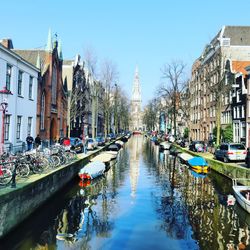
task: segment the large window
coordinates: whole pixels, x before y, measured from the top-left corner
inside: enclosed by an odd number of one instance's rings
[[[16,138],[18,140],[20,140],[21,132],[21,125],[22,117],[21,116],[17,116],[17,123]]]
[[[28,117],[28,121],[27,134],[30,134],[31,136],[32,132],[31,134],[32,130],[32,117]]]
[[[56,94],[57,90],[57,71],[56,64],[53,65],[52,78],[52,104],[56,105],[57,93]]]
[[[11,78],[12,66],[8,64],[7,63],[6,76],[6,90],[9,90],[10,91]]]
[[[40,129],[42,130],[44,129],[45,117],[45,94],[43,91],[41,99],[41,107],[40,122]]]
[[[10,124],[10,115],[5,115],[4,122],[4,139],[5,141],[9,141]]]
[[[33,97],[33,78],[34,77],[30,76],[29,81],[29,99],[32,99]]]
[[[18,73],[18,95],[22,95],[22,85],[23,73],[24,72],[20,71]]]

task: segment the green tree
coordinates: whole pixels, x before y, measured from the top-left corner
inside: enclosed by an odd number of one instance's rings
[[[222,132],[222,138],[224,142],[233,142],[233,128],[232,124],[227,125],[226,127]]]
[[[189,129],[186,127],[184,130],[184,137],[186,140],[189,136]]]

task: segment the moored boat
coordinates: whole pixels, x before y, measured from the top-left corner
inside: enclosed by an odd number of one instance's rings
[[[112,155],[111,156],[111,160],[116,159],[118,155],[119,152],[115,151],[107,151],[104,153]]]
[[[245,209],[249,214],[250,212],[250,186],[238,185],[238,181],[241,180],[247,180],[245,179],[233,179],[233,186],[232,186],[234,193],[235,197],[237,201],[243,209]]]
[[[112,155],[110,154],[104,153],[102,153],[96,156],[89,161],[93,162],[98,161],[105,163],[107,163],[111,161],[112,157]]]
[[[162,142],[161,142],[159,146],[160,146],[160,149],[165,150],[169,150],[171,146],[171,143],[170,143],[166,141]]]
[[[179,159],[180,157],[181,162],[185,163],[189,162],[187,161],[193,158],[193,156],[187,153],[180,153],[182,154],[178,154]]]
[[[99,161],[94,161],[89,163],[80,170],[78,174],[79,176],[82,180],[87,179],[93,179],[104,174],[105,168],[105,164],[103,162]]]
[[[203,157],[194,157],[192,158],[187,161],[189,165],[192,169],[197,170],[204,172],[204,171],[208,171],[209,167],[207,162],[206,161]]]

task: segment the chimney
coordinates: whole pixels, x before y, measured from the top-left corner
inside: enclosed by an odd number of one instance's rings
[[[5,39],[0,40],[0,43],[5,47],[9,49],[13,49],[14,48],[13,45],[12,40],[8,38],[3,38]]]

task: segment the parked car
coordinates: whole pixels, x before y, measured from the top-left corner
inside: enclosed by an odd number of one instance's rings
[[[245,162],[248,168],[250,168],[250,148],[247,148],[247,152]]]
[[[96,141],[99,147],[100,146],[104,146],[105,144],[105,138],[100,136],[101,137],[96,137]]]
[[[93,150],[97,148],[98,146],[98,144],[96,140],[92,138],[88,138],[87,140],[86,138],[86,146],[87,150]]]
[[[204,152],[204,146],[205,148],[204,144],[205,145],[204,141],[192,141],[190,145],[189,146],[189,150],[196,152]]]
[[[219,149],[216,150],[214,154],[215,155],[215,159],[219,159],[225,161],[223,162],[234,161],[242,161],[246,159],[247,152],[245,147],[243,144],[237,143],[224,143],[220,145]]]
[[[70,137],[70,141],[71,149],[78,153],[83,152],[83,144],[81,139],[77,137]]]

